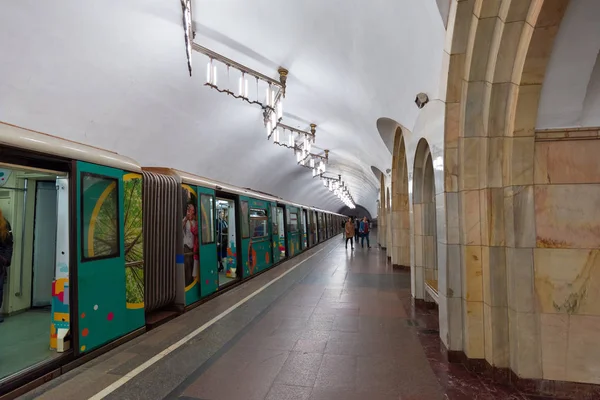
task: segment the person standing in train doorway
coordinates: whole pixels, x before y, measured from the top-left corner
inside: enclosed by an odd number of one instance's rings
[[[346,245],[346,250],[347,248],[348,241],[350,241],[352,251],[353,249],[354,251],[353,242],[353,238],[355,234],[355,227],[351,217],[349,218],[345,225]]]
[[[198,277],[199,263],[199,251],[197,217],[195,202],[191,201],[187,205],[186,214],[182,222],[183,224],[184,261],[185,281],[186,286],[188,286]]]
[[[369,237],[370,227],[369,225],[370,223],[365,215],[360,223],[359,234],[361,237],[361,247],[365,248],[364,247],[364,243],[366,237],[366,239],[368,248],[371,248],[370,243]]]
[[[3,302],[3,290],[8,268],[10,266],[13,252],[13,237],[11,227],[8,221],[4,217],[0,209],[0,310]],[[2,314],[0,314],[0,323],[4,321]]]
[[[345,229],[346,221],[342,220],[341,223],[342,232],[343,236],[343,240],[345,240],[346,236],[345,233]]]

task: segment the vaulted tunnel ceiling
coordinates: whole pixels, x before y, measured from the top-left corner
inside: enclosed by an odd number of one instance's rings
[[[86,2],[75,0],[20,0],[3,4],[0,14],[0,120],[111,150],[130,156],[146,166],[169,166],[245,187],[250,187],[295,201],[337,211],[343,204],[305,169],[297,166],[293,153],[266,140],[261,109],[204,87],[206,58],[198,52],[193,55],[194,75],[188,76],[180,1],[145,0]],[[316,122],[318,148],[331,150],[328,171],[346,181],[354,200],[375,216],[378,183],[370,166],[386,171],[391,165],[391,154],[378,133],[377,122],[383,115],[412,130],[419,111],[413,102],[417,92],[437,93],[445,28],[436,0],[363,1],[347,0],[241,1],[193,0],[193,18],[197,34],[195,42],[276,79],[279,65],[290,70],[282,122],[303,129]]]

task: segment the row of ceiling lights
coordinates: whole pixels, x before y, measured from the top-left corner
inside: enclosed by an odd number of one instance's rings
[[[195,33],[192,28],[191,0],[181,0],[182,5],[187,59],[190,76],[192,75],[192,66],[191,55],[193,51],[206,55],[209,59],[207,67],[205,85],[217,91],[245,101],[251,104],[259,105],[263,111],[263,117],[268,140],[272,139],[273,143],[293,150],[298,164],[313,171],[313,177],[319,176],[325,186],[350,208],[355,208],[355,204],[345,184],[341,179],[341,175],[336,178],[325,177],[329,156],[329,150],[324,150],[324,155],[310,153],[316,139],[316,125],[311,123],[309,132],[294,128],[281,122],[283,115],[283,100],[286,94],[286,87],[288,72],[285,68],[279,68],[279,82],[273,79],[219,54],[194,42]],[[219,64],[226,67],[225,84],[218,86],[218,68]],[[250,91],[249,78],[255,80],[255,90]],[[265,92],[264,99],[259,95]],[[232,86],[236,86],[237,90],[233,90]]]

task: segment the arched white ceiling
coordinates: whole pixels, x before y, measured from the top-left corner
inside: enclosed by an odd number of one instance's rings
[[[537,122],[537,129],[576,127],[595,127],[600,125],[600,66],[598,62],[600,47],[600,0],[572,0],[569,5],[555,41],[542,89]]]
[[[76,0],[21,0],[4,4],[0,16],[0,120],[112,150],[131,157],[148,166],[169,166],[245,187],[250,187],[299,202],[336,211],[342,204],[306,170],[297,166],[291,151],[267,142],[260,109],[204,87],[205,58],[196,52],[193,57],[194,77],[189,77],[186,64],[180,1],[146,0],[83,2]],[[416,92],[436,92],[445,34],[435,0],[363,1],[353,0],[251,1],[194,0],[193,5],[197,33],[196,42],[276,79],[278,65],[290,70],[283,122],[305,129],[311,121],[317,124],[317,147],[331,150],[329,172],[342,174],[355,201],[375,215],[378,184],[371,170],[372,165],[383,171],[390,167],[391,157],[373,125],[381,115],[388,115],[408,128],[414,125],[418,112],[413,102]]]

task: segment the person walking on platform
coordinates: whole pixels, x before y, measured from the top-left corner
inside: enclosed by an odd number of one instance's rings
[[[349,218],[345,225],[346,245],[346,250],[347,248],[348,241],[350,241],[352,251],[354,249],[353,244],[353,238],[355,234],[355,227],[351,217]]]
[[[368,248],[371,248],[370,243],[369,237],[370,225],[369,227],[370,222],[368,220],[366,215],[360,223],[359,234],[361,238],[361,247],[365,248],[364,247],[364,242],[366,237],[366,239]]]

